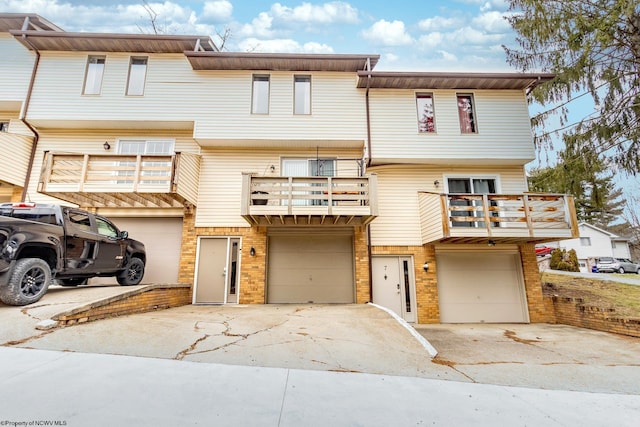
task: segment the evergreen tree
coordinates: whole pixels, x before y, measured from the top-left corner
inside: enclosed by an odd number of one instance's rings
[[[536,134],[536,143],[547,147],[556,131],[562,134],[566,147],[579,154],[589,153],[596,158],[603,154],[612,160],[611,164],[635,175],[640,169],[640,0],[508,0],[512,14],[508,19],[517,34],[518,49],[505,48],[508,62],[524,71],[541,71],[554,73],[556,77],[551,81],[536,87],[532,94],[535,101],[553,106],[532,119]],[[568,123],[569,102],[584,95],[591,97],[595,107],[594,112],[577,123]],[[560,129],[550,128],[551,117],[560,117]]]

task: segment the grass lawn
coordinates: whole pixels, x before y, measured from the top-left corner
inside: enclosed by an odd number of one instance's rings
[[[543,272],[542,279],[543,292],[545,296],[551,296],[556,295],[559,297],[582,298],[586,304],[604,308],[614,308],[617,314],[622,317],[640,317],[640,286],[631,285],[609,281],[555,274],[551,272]],[[628,275],[620,275],[618,276],[636,278],[636,275]]]

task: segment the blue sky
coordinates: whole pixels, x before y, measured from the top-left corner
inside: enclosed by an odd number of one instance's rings
[[[381,59],[376,70],[414,71],[517,71],[506,64],[504,52],[501,45],[515,45],[515,36],[504,17],[507,12],[506,2],[502,0],[475,0],[367,1],[361,0],[339,1],[305,1],[289,0],[275,1],[215,0],[201,1],[168,0],[163,2],[147,1],[157,16],[156,24],[164,33],[175,34],[209,35],[214,39],[227,28],[231,30],[231,37],[226,46],[231,51],[381,54]],[[143,0],[0,0],[0,11],[37,13],[68,31],[141,33],[152,31],[148,12],[143,7]]]

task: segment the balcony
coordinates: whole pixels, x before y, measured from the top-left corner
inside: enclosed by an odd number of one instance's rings
[[[0,150],[3,154],[0,158],[0,182],[5,182],[18,187],[23,187],[28,170],[31,152],[33,144],[33,137],[7,132],[0,132]]]
[[[115,155],[93,154],[74,154],[45,152],[42,170],[38,186],[39,192],[85,207],[106,208],[177,208],[196,204],[199,178],[200,156],[189,153],[176,153],[172,155]]]
[[[579,237],[577,220],[572,196],[557,194],[533,193],[513,194],[442,194],[420,192],[419,197],[420,218],[423,243],[538,243]]]
[[[377,217],[377,180],[375,174],[363,177],[258,177],[251,174],[243,174],[241,215],[251,224],[257,226],[361,226],[367,224]]]

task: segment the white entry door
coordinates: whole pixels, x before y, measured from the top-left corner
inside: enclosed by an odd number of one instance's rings
[[[199,238],[195,286],[193,304],[215,304],[238,303],[239,265],[239,238]]]
[[[407,322],[417,322],[415,296],[415,280],[413,272],[413,261],[411,257],[405,256],[374,256],[372,260],[373,286],[373,302],[389,309],[393,311]]]

